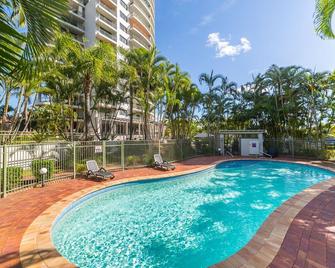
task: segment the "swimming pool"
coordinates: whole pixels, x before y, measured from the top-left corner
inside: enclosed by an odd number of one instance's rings
[[[206,267],[221,261],[235,253],[247,244],[267,217],[280,205],[295,194],[316,183],[335,176],[333,172],[309,166],[289,163],[269,161],[251,161],[233,161],[225,162],[214,168],[201,172],[169,179],[131,183],[98,191],[72,204],[55,222],[52,231],[52,240],[58,251],[71,262],[81,267]]]

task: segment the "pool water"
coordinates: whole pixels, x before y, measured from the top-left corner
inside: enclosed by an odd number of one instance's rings
[[[133,183],[103,190],[75,203],[62,214],[54,224],[52,232],[52,240],[58,251],[70,261],[80,267],[182,267],[207,267],[227,258],[246,245],[269,215],[282,203],[297,193],[308,187],[321,181],[335,176],[333,172],[309,166],[288,163],[267,161],[232,161],[223,163],[212,169],[202,172],[159,181]]]

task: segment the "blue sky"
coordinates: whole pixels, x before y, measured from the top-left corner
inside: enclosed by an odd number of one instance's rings
[[[180,64],[183,69],[191,74],[192,79],[196,82],[200,73],[213,71],[226,75],[231,80],[240,84],[251,80],[253,75],[264,71],[273,63],[281,66],[294,65],[299,65],[321,71],[335,69],[335,41],[323,40],[316,35],[313,24],[314,0],[156,0],[156,39],[157,47],[171,62]]]

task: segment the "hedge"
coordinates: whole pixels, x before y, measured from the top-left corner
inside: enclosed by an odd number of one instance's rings
[[[6,187],[6,191],[16,188],[21,185],[21,183],[23,176],[23,168],[21,167],[7,167],[7,174]],[[0,169],[1,174],[1,178],[3,178],[3,169]],[[1,184],[3,185],[3,180]]]
[[[45,176],[45,180],[47,180],[51,179],[55,171],[55,161],[53,160],[47,160],[39,159],[37,160],[33,160],[32,163],[32,173],[34,177],[38,180],[40,180],[42,179],[42,175],[40,173],[40,169],[43,168],[47,168],[48,171],[46,175]]]

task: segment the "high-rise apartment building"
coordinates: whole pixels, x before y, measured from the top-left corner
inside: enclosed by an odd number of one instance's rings
[[[107,42],[116,47],[121,47],[126,49],[139,48],[149,49],[154,45],[155,39],[155,0],[70,0],[70,7],[69,14],[61,23],[62,29],[67,32],[71,33],[76,40],[84,46],[88,47],[93,45],[99,41]],[[93,114],[98,129],[106,129],[113,128],[113,133],[117,135],[116,139],[125,139],[129,134],[129,105],[125,102],[119,111],[115,122],[112,125],[110,119],[106,118],[98,113]],[[134,127],[133,131],[134,137],[138,139],[142,138],[143,130],[143,116],[141,107],[135,103],[134,112]],[[83,109],[82,111],[83,96],[78,95],[73,106],[78,115],[75,124],[75,130],[80,131],[83,127]],[[155,126],[153,115],[151,115],[151,131],[154,135],[155,130]],[[38,103],[42,105],[48,101],[41,95],[38,99]],[[116,109],[116,107],[110,107],[110,109]]]
[[[62,22],[62,27],[69,32],[81,43],[86,46],[93,46],[98,40],[107,42],[113,45],[125,48],[135,48],[142,47],[148,49],[153,46],[155,38],[155,8],[154,0],[70,0],[70,14],[67,19]]]

